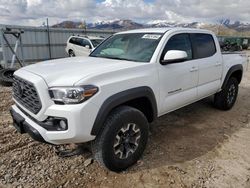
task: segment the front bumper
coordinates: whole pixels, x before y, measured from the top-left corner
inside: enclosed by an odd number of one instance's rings
[[[46,116],[55,117],[60,117],[68,119],[68,129],[64,131],[51,131],[44,128],[38,123],[40,122],[35,121],[20,109],[17,105],[13,105],[11,109],[11,114],[13,118],[13,123],[16,129],[21,133],[27,133],[34,139],[41,142],[53,144],[57,145],[59,144],[82,143],[87,142],[92,140],[96,137],[91,134],[91,130],[94,123],[95,118],[97,111],[96,106],[90,103],[86,104],[76,105],[65,106],[67,105],[53,105],[48,108],[45,113]]]
[[[11,108],[10,112],[13,119],[13,124],[15,128],[16,128],[18,132],[22,134],[24,133],[28,133],[33,139],[38,141],[41,142],[46,143],[46,142],[37,130],[30,125],[30,124],[25,121],[25,119],[12,108]]]
[[[31,111],[14,99],[15,105],[12,106],[12,113],[15,123],[17,129],[21,129],[21,131],[26,132],[36,139],[36,140],[53,144],[59,144],[80,143],[87,142],[93,140],[96,136],[91,135],[91,131],[94,124],[95,119],[97,115],[99,108],[89,100],[79,104],[69,105],[58,105],[53,102],[50,97],[48,90],[48,86],[42,77],[27,71],[20,69],[14,74],[20,78],[31,81],[40,97],[41,102],[42,106],[41,110],[36,114],[32,113]],[[67,129],[60,130],[56,130],[45,127],[43,123],[50,118],[56,118],[63,119],[67,120]]]

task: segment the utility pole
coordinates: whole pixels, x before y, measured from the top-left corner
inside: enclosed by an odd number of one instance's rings
[[[51,51],[51,47],[50,34],[49,26],[49,22],[48,18],[46,19],[47,23],[47,29],[48,43],[49,57],[50,60],[52,57]]]

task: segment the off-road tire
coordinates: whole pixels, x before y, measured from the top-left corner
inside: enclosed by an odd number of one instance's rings
[[[238,87],[239,83],[237,79],[234,77],[230,77],[228,81],[225,86],[219,93],[215,94],[214,100],[214,104],[216,108],[223,110],[230,110],[234,105],[236,101],[238,93]]]
[[[103,128],[92,143],[91,146],[94,157],[97,161],[101,165],[112,171],[119,172],[125,170],[129,167],[134,164],[139,160],[142,155],[147,143],[148,137],[149,128],[149,124],[144,114],[140,111],[134,108],[127,106],[120,106],[113,110],[109,115],[104,123]],[[123,128],[131,124],[135,124],[138,132],[138,128],[140,132],[140,139],[135,139],[138,140],[137,149],[126,158],[121,159],[121,152],[119,157],[115,152],[115,144],[117,140],[117,136]],[[123,147],[123,152],[126,151],[124,145],[120,145]]]

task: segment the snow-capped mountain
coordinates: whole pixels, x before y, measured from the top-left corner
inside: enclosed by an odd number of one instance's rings
[[[154,20],[150,21],[146,23],[148,26],[163,27],[172,27],[178,23],[174,22],[168,22],[165,20]]]
[[[135,22],[131,20],[120,20],[116,19],[116,20],[105,21],[101,21],[94,23],[87,24],[87,27],[93,29],[109,29],[113,30],[120,29],[133,29],[142,28],[145,26],[143,25]]]
[[[163,20],[154,20],[156,21],[151,21],[146,24],[150,27],[183,27],[198,28],[202,25],[203,25],[203,23],[195,22],[185,23],[171,22]]]
[[[100,21],[93,23],[87,23],[86,26],[88,29],[92,29],[113,30],[124,30],[135,29],[153,27],[179,27],[200,28],[206,28],[213,27],[222,26],[226,28],[231,29],[238,31],[250,31],[250,24],[248,23],[243,23],[239,21],[232,22],[228,19],[223,19],[218,22],[220,23],[212,23],[194,22],[184,23],[176,22],[165,20],[153,20],[143,24],[142,23],[138,23],[134,21],[125,19],[124,20],[116,19],[114,20],[104,21]],[[65,21],[64,22],[57,24],[51,27],[77,28],[83,28],[83,23],[81,22]]]

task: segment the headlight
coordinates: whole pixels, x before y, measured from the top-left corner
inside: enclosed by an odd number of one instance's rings
[[[82,102],[88,99],[98,92],[98,88],[96,86],[90,85],[85,85],[87,86],[71,87],[55,87],[49,88],[49,93],[52,100],[59,104],[77,104]]]

